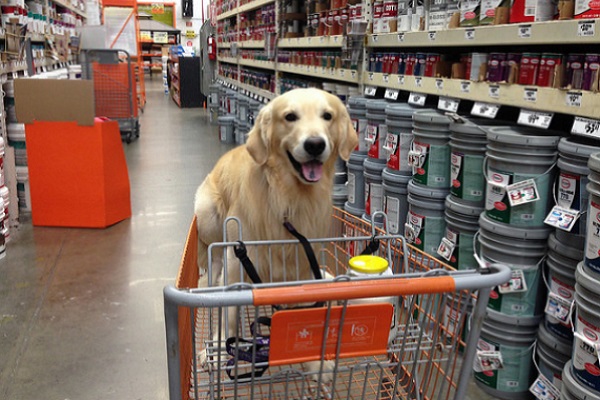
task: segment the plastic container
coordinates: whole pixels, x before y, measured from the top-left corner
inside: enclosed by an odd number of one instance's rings
[[[348,200],[345,206],[350,208],[346,210],[354,215],[358,214],[361,218],[365,210],[365,195],[364,166],[364,162],[367,157],[366,153],[355,152],[351,153],[350,157],[347,163],[347,167],[348,171],[347,176],[347,186]]]
[[[449,188],[451,184],[450,179],[450,164],[449,127],[450,119],[446,116],[436,111],[428,110],[420,110],[413,113],[413,133],[414,139],[409,157],[409,162],[412,167],[413,179],[415,183],[435,188]]]
[[[348,100],[348,110],[350,117],[358,136],[359,142],[355,151],[363,152],[366,154],[369,148],[368,144],[366,141],[366,132],[368,123],[366,106],[368,99],[361,96],[351,96]]]
[[[446,224],[444,217],[445,199],[449,192],[449,189],[443,189],[433,188],[417,185],[412,181],[407,186],[408,192],[407,199],[409,206],[409,211],[406,218],[404,235],[408,243],[412,244],[419,249],[432,256],[438,258],[437,250],[441,241],[445,234]]]
[[[558,340],[549,332],[543,324],[540,324],[538,331],[536,349],[536,358],[539,372],[558,388],[562,383],[562,374],[565,364],[570,360],[572,343],[568,341]]]
[[[366,106],[367,112],[366,116],[368,122],[366,130],[365,138],[368,148],[368,157],[375,162],[383,163],[387,163],[387,153],[384,148],[387,135],[386,117],[385,110],[388,104],[387,100],[376,99],[367,100]]]
[[[463,205],[455,200],[454,196],[448,195],[445,201],[445,212],[444,216],[446,224],[446,229],[445,238],[452,244],[445,255],[440,254],[451,266],[459,270],[478,269],[478,264],[474,257],[474,242],[475,236],[479,229],[479,216],[483,212],[483,208]],[[438,254],[440,253],[438,248]]]
[[[600,400],[600,395],[590,390],[586,387],[580,384],[574,377],[572,371],[572,362],[570,361],[565,364],[562,375],[561,400]]]
[[[539,318],[520,319],[505,317],[493,312],[488,312],[488,317],[484,320],[477,350],[486,351],[500,351],[503,361],[503,369],[475,373],[475,381],[477,386],[490,395],[502,399],[530,399],[531,395],[528,390],[534,380],[534,368],[532,368],[532,357]]]
[[[487,216],[493,220],[514,226],[535,228],[544,226],[544,221],[553,204],[552,187],[559,136],[541,136],[534,131],[511,127],[491,127],[486,129],[489,143],[486,154],[487,165],[485,169],[487,178],[486,201],[485,207]],[[537,189],[538,201],[525,202],[536,197],[533,188],[532,179]],[[508,194],[507,186],[516,184],[522,182],[521,187],[513,188]],[[509,200],[509,196],[517,202],[513,207]]]
[[[390,103],[386,108],[387,139],[384,147],[387,152],[387,167],[390,173],[396,173],[406,175],[412,175],[412,169],[408,162],[408,155],[410,150],[413,137],[412,130],[412,116],[415,110],[411,105],[403,103]]]
[[[219,128],[219,135],[220,141],[224,143],[231,144],[235,143],[235,123],[236,117],[232,116],[225,115],[218,118]]]
[[[370,158],[366,158],[364,161],[364,188],[365,192],[364,196],[365,200],[365,209],[363,217],[366,221],[371,221],[371,215],[378,211],[384,211],[383,204],[383,184],[382,175],[385,165]],[[378,215],[373,222],[377,224],[382,224],[384,216]]]
[[[384,207],[388,222],[387,231],[391,234],[403,234],[408,210],[408,202],[407,197],[408,191],[407,186],[412,177],[391,172],[387,167],[382,171],[382,176],[384,200]]]

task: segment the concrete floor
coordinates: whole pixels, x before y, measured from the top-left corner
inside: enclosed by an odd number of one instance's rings
[[[11,232],[12,240],[8,245],[6,258],[0,261],[0,399],[88,400],[103,399],[168,399],[162,288],[175,279],[192,213],[194,192],[219,156],[231,147],[219,143],[217,127],[210,126],[207,111],[200,109],[179,109],[164,92],[157,77],[147,83],[147,105],[141,117],[141,138],[124,146],[129,168],[132,202],[132,217],[107,229],[33,228],[27,220]],[[488,399],[475,388],[470,399]]]

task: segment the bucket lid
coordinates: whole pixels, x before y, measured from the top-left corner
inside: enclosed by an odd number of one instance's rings
[[[371,99],[367,100],[366,105],[367,110],[371,112],[375,112],[376,114],[380,114],[385,113],[385,110],[388,104],[389,104],[388,101],[381,99]]]
[[[510,124],[507,124],[497,120],[491,119],[460,116],[457,117],[453,117],[449,127],[450,131],[461,134],[475,136],[479,136],[486,140],[487,132],[481,127],[502,127]]]
[[[417,184],[410,180],[407,186],[409,194],[413,194],[419,196],[429,198],[435,200],[440,200],[445,199],[449,192],[449,189],[441,188],[434,188]]]
[[[518,316],[514,316],[503,314],[499,312],[488,308],[486,311],[487,314],[486,319],[504,324],[508,324],[510,326],[531,327],[535,327],[533,332],[537,331],[537,328],[544,315],[540,315],[531,317]]]
[[[595,293],[600,297],[600,286],[598,280],[586,272],[584,268],[584,260],[578,264],[575,274],[575,278],[577,283],[585,288],[590,291]]]
[[[418,110],[407,103],[389,103],[386,108],[385,111],[388,116],[404,118],[412,122],[413,113]]]
[[[600,395],[577,382],[575,378],[572,374],[572,361],[568,361],[565,365],[562,374],[562,378],[563,390],[566,389],[568,393],[572,394],[579,399],[592,400],[600,400]]]
[[[386,167],[382,173],[382,177],[384,182],[400,184],[401,185],[407,185],[412,178],[412,175],[408,174],[409,175],[402,174],[401,171],[391,170]]]
[[[574,260],[582,260],[584,257],[584,251],[580,249],[572,247],[567,244],[560,242],[556,237],[555,233],[553,231],[548,238],[548,247],[557,253],[566,257],[570,258]]]
[[[446,208],[451,210],[459,214],[470,216],[477,216],[481,214],[485,209],[482,207],[471,205],[467,205],[459,202],[459,201],[456,197],[452,195],[448,195],[445,200],[445,204]]]
[[[348,106],[352,108],[362,108],[366,107],[367,101],[370,100],[365,97],[361,96],[350,96],[348,99]]]
[[[381,174],[384,169],[385,169],[387,164],[385,160],[378,159],[374,159],[368,157],[364,159],[363,167],[364,165],[365,172],[371,172],[377,174]]]
[[[575,156],[582,159],[588,159],[592,154],[600,152],[600,145],[597,141],[584,138],[574,137],[564,137],[559,140],[558,148],[559,152],[572,156]]]
[[[571,342],[555,336],[550,333],[543,322],[539,324],[538,332],[538,336],[539,340],[549,347],[555,350],[561,354],[569,357],[570,359],[573,344]]]
[[[236,117],[234,116],[225,115],[227,116],[222,116],[218,117],[218,121],[224,123],[234,123],[234,122],[236,119]]]
[[[487,131],[487,137],[489,141],[493,141],[501,143],[523,146],[525,146],[556,148],[561,137],[559,136],[540,135],[540,131],[526,128],[510,126],[503,126],[499,127],[487,127],[483,128]]]
[[[357,217],[362,217],[363,214],[365,210],[363,206],[363,208],[360,208],[354,207],[347,202],[344,205],[344,210],[350,214],[351,214]]]
[[[442,113],[436,110],[428,109],[421,109],[413,112],[413,120],[420,123],[431,124],[436,124],[448,126],[451,121],[449,117]]]
[[[368,153],[365,151],[353,151],[350,155],[348,162],[354,164],[358,164],[362,166],[364,162],[364,160],[368,157]]]
[[[519,238],[520,239],[546,239],[553,229],[549,227],[537,228],[523,228],[497,222],[492,220],[484,213],[482,213],[479,220],[480,226],[483,229],[503,236]]]
[[[592,170],[598,172],[600,172],[600,152],[596,153],[594,153],[590,155],[588,162],[588,167]]]

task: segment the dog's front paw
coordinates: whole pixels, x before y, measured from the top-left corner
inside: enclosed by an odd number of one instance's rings
[[[317,361],[307,362],[302,364],[303,370],[309,375],[309,379],[310,379],[318,383],[319,379],[319,374],[321,383],[327,385],[331,383],[333,379],[333,370],[335,366],[335,362],[330,360],[326,361]]]

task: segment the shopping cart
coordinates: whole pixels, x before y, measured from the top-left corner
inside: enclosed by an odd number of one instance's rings
[[[198,288],[197,243],[196,220],[191,225],[176,286],[167,286],[164,291],[170,399],[464,399],[490,289],[509,280],[511,271],[506,266],[492,265],[477,271],[457,271],[404,242],[400,236],[391,236],[373,228],[366,222],[335,208],[332,218],[332,239],[309,240],[321,267],[336,278],[320,280],[255,284],[240,283],[223,286]],[[375,279],[351,278],[345,274],[349,259],[374,243],[379,255],[387,258],[394,272],[393,276]],[[279,252],[292,251],[297,259],[306,255],[298,240],[280,241],[244,242],[249,254],[259,250],[276,260]],[[209,268],[213,256],[232,249],[240,243],[223,241],[209,246]],[[354,299],[393,296],[395,303],[350,304]],[[235,313],[235,331],[221,333],[230,313]]]
[[[118,121],[122,139],[129,143],[140,136],[140,126],[138,118],[138,102],[135,78],[135,67],[132,63],[129,53],[123,50],[107,49],[89,49],[82,51],[81,58],[83,79],[92,79],[94,83],[95,107],[96,116],[109,118]]]

